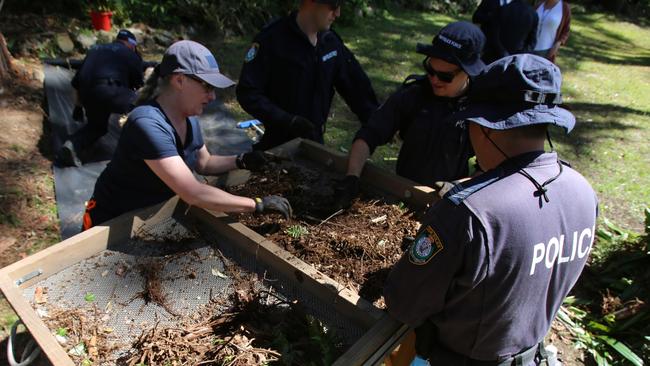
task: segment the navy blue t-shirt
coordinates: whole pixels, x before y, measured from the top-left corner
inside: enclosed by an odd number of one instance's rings
[[[191,117],[187,119],[187,134],[185,144],[181,143],[180,138],[169,120],[156,102],[137,107],[130,113],[127,121],[123,128],[118,145],[112,160],[97,180],[93,196],[97,203],[97,207],[112,217],[116,217],[125,212],[159,203],[170,198],[175,194],[149,167],[144,160],[155,160],[175,156],[180,156],[191,170],[195,169],[198,157],[198,152],[204,145],[198,119]]]

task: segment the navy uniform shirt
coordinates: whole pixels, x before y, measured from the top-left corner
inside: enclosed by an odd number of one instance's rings
[[[522,167],[541,184],[559,172],[557,154],[540,152],[523,154],[506,162],[499,167],[459,186],[431,208],[415,241],[389,274],[385,288],[385,297],[389,313],[412,327],[432,327],[440,345],[475,360],[491,361],[517,353],[539,343],[547,332],[558,309],[581,273],[594,239],[597,210],[596,196],[589,184],[579,173],[564,165],[562,175],[547,186],[549,203],[535,193],[536,187],[518,171]],[[419,355],[427,351],[418,349]]]
[[[473,22],[479,24],[486,37],[486,43],[482,59],[488,64],[503,57],[513,54],[531,52],[535,46],[537,38],[538,16],[533,7],[524,0],[483,0],[473,15]]]
[[[137,107],[130,114],[120,136],[117,148],[111,161],[99,177],[95,186],[93,197],[97,202],[97,207],[108,212],[113,217],[132,210],[145,207],[162,202],[176,195],[149,167],[143,160],[155,160],[173,156],[180,156],[191,170],[195,169],[198,157],[198,152],[204,145],[198,119],[191,117],[187,119],[187,134],[185,144],[181,143],[180,138],[173,127],[170,121],[156,102],[151,104]]]
[[[289,125],[294,115],[299,115],[311,121],[317,130],[313,140],[323,143],[323,134],[335,88],[359,119],[363,125],[378,106],[377,99],[369,79],[354,56],[335,32],[331,30],[318,33],[315,48],[298,26],[295,12],[268,25],[255,37],[253,45],[247,54],[236,90],[237,98],[243,109],[262,122],[265,127],[265,134],[256,148],[264,150],[291,140]]]
[[[96,80],[111,80],[118,86],[133,89],[137,89],[143,85],[143,63],[140,56],[119,41],[108,44],[97,45],[91,48],[86,56],[82,65],[75,75],[72,81],[72,85],[79,91],[82,97],[96,85]]]
[[[377,146],[389,143],[397,132],[403,141],[396,167],[396,173],[421,184],[431,186],[437,181],[449,181],[468,176],[468,160],[473,154],[466,127],[456,127],[456,120],[451,116],[460,108],[462,101],[458,98],[451,99],[435,96],[426,76],[408,77],[400,89],[389,97],[372,116],[367,124],[358,131],[354,139],[363,139],[373,152]]]

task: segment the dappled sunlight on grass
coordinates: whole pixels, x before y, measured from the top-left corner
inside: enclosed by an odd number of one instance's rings
[[[563,71],[565,100],[577,119],[577,127],[570,136],[554,133],[559,152],[588,178],[598,192],[601,203],[601,214],[627,226],[639,229],[641,225],[640,213],[643,205],[650,203],[650,143],[650,104],[647,97],[650,93],[650,30],[608,15],[575,11],[572,21],[572,31],[568,45],[560,49],[559,65]],[[397,89],[408,75],[421,72],[420,63],[423,57],[415,52],[417,42],[428,43],[439,29],[455,19],[445,15],[423,12],[398,10],[359,20],[355,26],[335,24],[336,30],[355,54],[368,74],[381,102]],[[349,149],[352,138],[359,127],[359,122],[339,97],[335,97],[325,137],[326,144],[340,151]],[[254,36],[231,37],[223,41],[207,40],[217,54],[223,68],[228,75],[238,78],[243,57],[253,37]],[[401,143],[397,142],[378,148],[371,160],[388,169],[393,169]],[[233,89],[219,95],[239,120],[249,117],[236,102]],[[457,19],[467,20],[467,14]]]
[[[574,133],[567,137],[558,135],[560,153],[588,178],[597,190],[601,203],[601,214],[627,226],[640,229],[642,208],[650,203],[650,174],[648,170],[650,163],[650,107],[647,97],[650,93],[650,30],[603,14],[576,14],[572,23],[572,32],[567,47],[562,48],[559,57],[559,64],[563,72],[565,101],[578,120]]]

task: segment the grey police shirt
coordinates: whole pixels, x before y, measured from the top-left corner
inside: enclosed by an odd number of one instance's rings
[[[438,343],[449,349],[477,360],[498,360],[520,352],[540,342],[546,334],[557,311],[582,271],[593,242],[597,212],[597,198],[591,186],[579,173],[567,166],[556,180],[546,186],[549,203],[540,196],[532,182],[518,171],[522,167],[540,184],[558,174],[559,165],[556,153],[537,152],[524,154],[509,160],[497,168],[462,185],[466,188],[453,192],[430,209],[413,244],[391,271],[387,280],[384,293],[389,313],[399,320],[413,327],[431,326],[437,329]]]

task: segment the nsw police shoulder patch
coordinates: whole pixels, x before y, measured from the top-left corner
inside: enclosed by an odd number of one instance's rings
[[[249,62],[253,60],[256,56],[258,52],[259,48],[259,43],[255,43],[257,42],[253,43],[247,52],[245,58],[245,62]]]
[[[438,235],[428,224],[423,231],[421,231],[409,248],[409,261],[416,265],[423,265],[427,263],[436,255],[443,250],[443,245]]]

